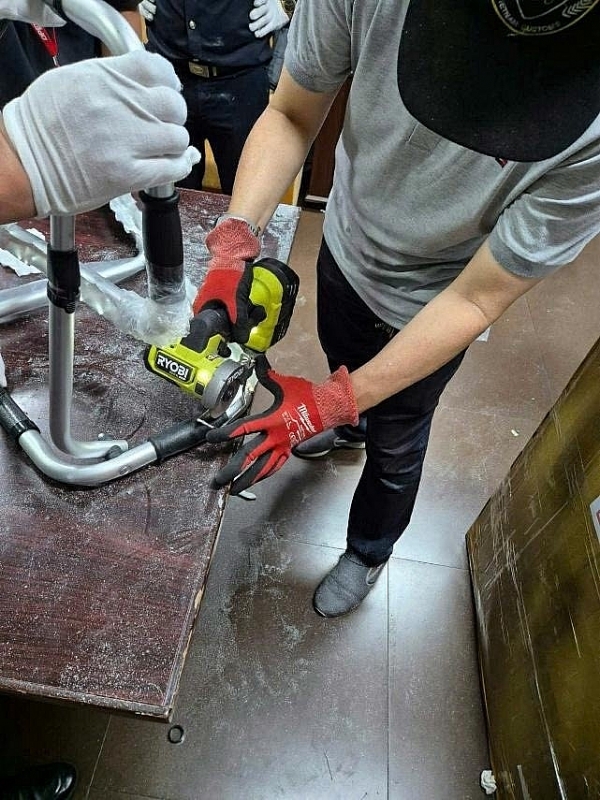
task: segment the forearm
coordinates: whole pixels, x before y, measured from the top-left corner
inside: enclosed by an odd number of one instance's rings
[[[18,157],[5,137],[4,128],[0,119],[0,163],[2,167],[0,183],[0,225],[21,219],[34,217],[36,213],[30,182]]]
[[[143,37],[143,28],[141,14],[136,10],[129,11],[122,11],[121,13],[124,18],[131,26],[142,41]],[[108,47],[102,42],[101,49],[101,55],[104,57],[112,55],[112,54]]]
[[[255,125],[245,145],[236,176],[229,212],[244,216],[264,229],[283,195],[301,167],[308,151],[306,142],[286,117],[269,106],[263,113]]]
[[[255,125],[246,142],[237,172],[229,211],[247,218],[264,229],[281,199],[298,174],[334,98],[336,93],[326,95],[307,92],[296,84],[284,70],[277,91],[272,100]]]
[[[133,28],[138,35],[140,39],[142,39],[143,29],[142,23],[142,19],[140,14],[138,10],[128,11],[122,12],[123,16],[129,23]]]
[[[360,412],[365,410],[431,374],[465,349],[517,299],[539,281],[520,278],[505,271],[495,262],[486,243],[457,279],[446,289],[426,305],[406,327],[400,331],[378,355],[351,375],[352,385]]]

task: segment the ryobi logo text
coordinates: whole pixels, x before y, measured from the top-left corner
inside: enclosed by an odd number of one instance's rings
[[[169,356],[162,351],[158,351],[156,358],[156,368],[177,379],[184,382],[189,381],[193,370],[187,365]]]

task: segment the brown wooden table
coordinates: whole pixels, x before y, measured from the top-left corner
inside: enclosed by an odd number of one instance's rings
[[[57,484],[39,473],[22,450],[0,431],[0,691],[92,705],[168,719],[172,711],[194,621],[199,607],[226,500],[226,492],[211,489],[212,478],[228,458],[221,448],[206,445],[98,488],[80,489]],[[136,444],[176,422],[191,418],[195,412],[194,400],[145,370],[142,360],[143,345],[123,335],[82,304],[77,310],[72,431],[76,439],[94,438],[101,431]],[[47,432],[48,329],[46,309],[0,327],[0,350],[6,362],[10,394],[42,431]],[[206,273],[207,257],[203,240],[217,216],[225,210],[228,199],[220,195],[182,190],[180,203],[187,274],[198,284]],[[107,209],[77,217],[77,240],[82,262],[135,255],[133,243]],[[263,254],[288,260],[300,209],[281,205],[263,237]],[[23,281],[0,267],[0,289]],[[145,295],[144,274],[127,281],[122,285]],[[26,224],[47,231],[47,224],[37,221]]]

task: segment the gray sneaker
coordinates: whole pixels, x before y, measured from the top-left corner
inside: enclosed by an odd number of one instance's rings
[[[329,429],[301,443],[292,449],[292,453],[299,458],[309,459],[322,457],[335,450],[342,449],[346,449],[357,450],[365,448],[365,437],[363,432],[353,432],[356,430],[348,426],[342,427]]]
[[[318,614],[325,617],[335,617],[343,615],[357,608],[371,590],[382,572],[387,561],[373,567],[366,566],[355,553],[347,550],[340,558],[338,562],[319,584],[313,596],[313,607]]]

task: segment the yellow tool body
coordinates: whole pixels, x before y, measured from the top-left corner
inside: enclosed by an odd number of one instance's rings
[[[289,266],[275,259],[267,258],[255,262],[252,266],[251,302],[257,309],[256,318],[263,318],[252,327],[246,342],[236,343],[230,341],[230,324],[225,308],[207,308],[193,318],[188,336],[169,347],[149,347],[145,354],[145,364],[150,371],[175,384],[182,390],[197,397],[211,416],[218,416],[228,404],[235,400],[237,391],[247,380],[253,368],[253,356],[266,351],[283,337],[289,325],[299,285],[298,276]]]

